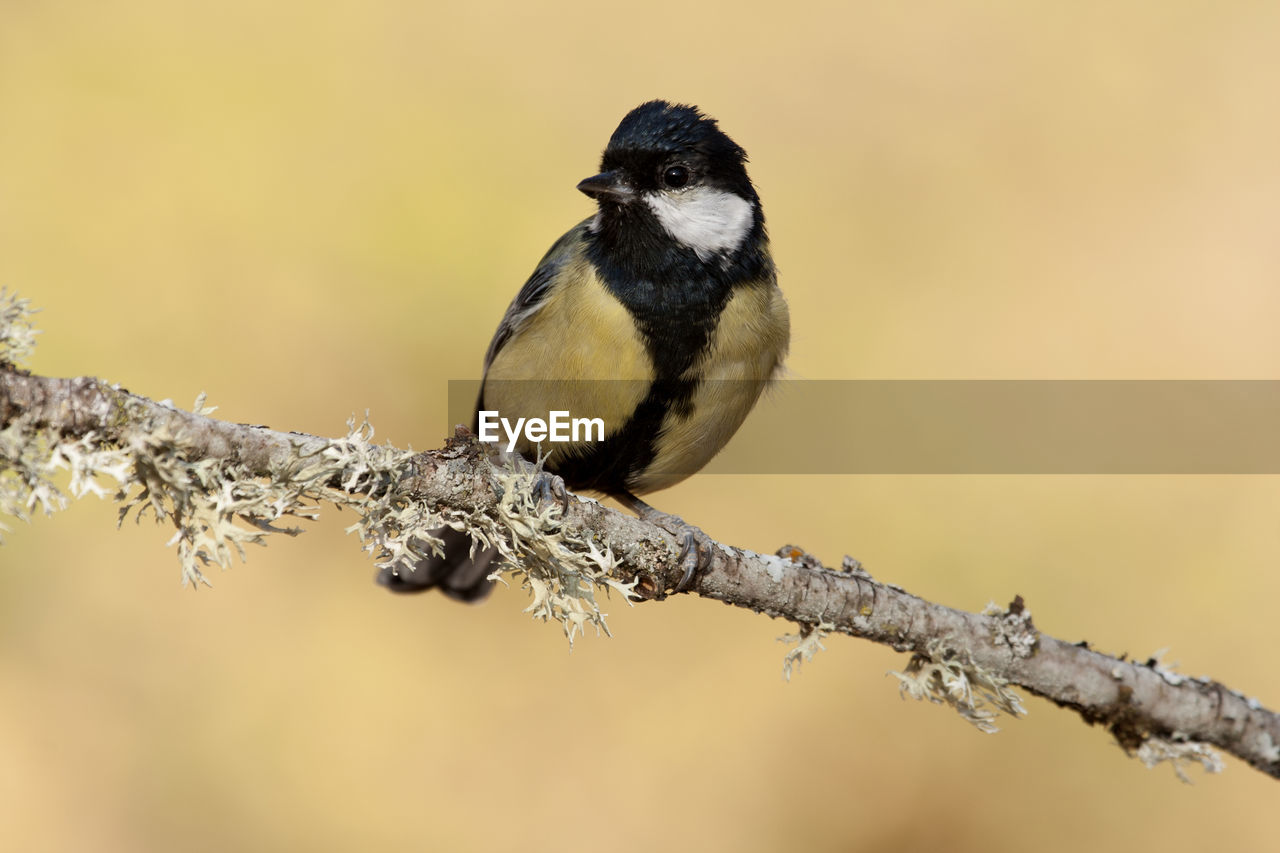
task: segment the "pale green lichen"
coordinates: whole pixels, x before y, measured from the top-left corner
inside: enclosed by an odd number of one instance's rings
[[[0,514],[27,521],[35,511],[47,515],[66,507],[67,499],[53,482],[59,462],[55,449],[57,445],[56,437],[17,418],[0,432]],[[21,364],[32,354],[36,333],[30,318],[35,312],[26,299],[20,299],[5,288],[0,290],[0,364]],[[11,529],[0,521],[0,534]]]
[[[35,347],[35,336],[40,333],[33,326],[31,318],[38,310],[31,307],[29,300],[18,298],[16,294],[11,294],[7,288],[0,288],[0,363],[6,362],[16,365],[21,365],[29,358]]]
[[[317,453],[303,455],[299,438],[299,452],[267,477],[259,477],[234,461],[215,458],[190,459],[183,436],[160,423],[141,429],[129,428],[124,434],[124,448],[131,462],[129,477],[116,497],[122,505],[119,516],[121,523],[132,510],[139,521],[149,510],[159,522],[169,521],[176,529],[169,544],[177,547],[184,583],[210,583],[202,570],[210,564],[229,569],[233,554],[246,560],[245,545],[264,544],[268,533],[297,534],[299,527],[278,527],[275,523],[287,517],[312,520],[318,513],[317,502],[328,496],[328,483],[346,469]],[[324,444],[341,448],[351,437]],[[205,411],[203,394],[194,408]]]
[[[826,649],[821,641],[826,638],[835,627],[833,623],[822,623],[817,625],[805,623],[798,623],[799,630],[797,634],[787,634],[778,638],[779,642],[796,644],[794,648],[788,650],[784,656],[783,667],[783,676],[786,681],[790,681],[793,671],[799,671],[801,664],[811,660],[818,652]]]
[[[1170,664],[1166,664],[1163,659],[1169,652],[1169,648],[1165,647],[1157,650],[1150,656],[1145,666],[1157,674],[1167,683],[1172,686],[1179,686],[1192,679],[1188,676],[1179,673],[1175,670],[1180,664],[1176,661]]]
[[[66,507],[68,500],[52,481],[58,470],[56,442],[47,432],[31,428],[25,421],[18,419],[0,432],[0,513],[27,522],[35,512],[49,515]],[[8,526],[0,522],[0,532],[10,530]]]
[[[352,528],[380,567],[404,559],[420,558],[440,543],[426,532],[439,526],[442,520],[393,488],[413,454],[373,443],[373,427],[351,419],[346,437],[332,440],[298,437],[288,458],[263,478],[228,459],[191,457],[187,441],[166,424],[142,420],[123,428],[118,444],[107,443],[94,433],[72,440],[18,418],[0,434],[0,512],[26,521],[33,512],[51,513],[67,506],[68,498],[54,483],[55,476],[69,475],[68,490],[73,497],[113,495],[121,505],[117,522],[122,523],[131,513],[138,522],[149,513],[159,522],[171,523],[176,530],[168,544],[177,546],[183,583],[210,583],[203,570],[210,565],[230,568],[233,555],[245,561],[247,545],[264,544],[269,533],[297,534],[301,528],[277,526],[284,518],[315,519],[323,500],[354,509],[360,518]],[[202,394],[193,409],[202,414],[210,412]]]
[[[1280,746],[1276,743],[1268,732],[1264,730],[1257,733],[1251,740],[1251,749],[1259,755],[1266,761],[1272,763],[1280,761]]]
[[[0,513],[26,522],[35,514],[49,515],[66,508],[70,500],[55,482],[55,478],[68,477],[66,488],[73,498],[80,498],[90,494],[100,498],[105,497],[130,478],[130,454],[117,448],[102,446],[93,432],[78,439],[62,437],[50,430],[33,427],[26,419],[17,418],[0,432]],[[114,481],[111,486],[103,486],[104,477]],[[0,532],[10,530],[1,521]]]
[[[1183,739],[1183,735],[1175,733],[1171,738],[1149,737],[1136,750],[1137,756],[1148,769],[1153,768],[1162,763],[1169,762],[1175,773],[1182,782],[1191,784],[1192,780],[1184,770],[1184,766],[1197,763],[1201,765],[1207,773],[1216,774],[1221,773],[1225,767],[1222,757],[1209,746],[1201,742]]]
[[[532,465],[513,458],[501,463],[491,463],[491,474],[499,500],[497,520],[484,517],[455,521],[451,526],[464,530],[500,552],[501,564],[490,578],[506,583],[515,583],[530,593],[533,602],[524,610],[537,619],[560,623],[571,646],[576,636],[590,627],[608,636],[607,614],[601,610],[596,592],[616,590],[629,605],[637,580],[625,584],[611,575],[620,562],[607,545],[602,551],[594,540],[568,533],[562,523],[563,510],[557,501],[539,502],[534,486],[541,475],[541,462]]]
[[[404,491],[402,476],[414,454],[388,445],[373,445],[374,432],[366,417],[360,424],[348,421],[349,433],[343,440],[312,442],[301,449],[304,459],[315,459],[314,465],[289,473],[288,478],[301,477],[316,484],[316,496],[342,506],[352,506],[358,514],[358,521],[345,530],[359,536],[364,550],[372,554],[375,566],[385,568],[410,565],[432,554],[441,554],[443,542],[430,532],[448,524],[446,517],[431,511]],[[329,486],[336,476],[341,484],[340,489]]]
[[[892,671],[888,673],[898,679],[900,694],[920,700],[926,699],[933,703],[949,705],[983,733],[995,733],[999,729],[992,723],[1000,710],[1014,717],[1027,714],[1018,695],[1008,688],[1008,681],[975,664],[967,653],[962,655],[947,649],[941,641],[931,641],[926,653],[913,655],[904,673]]]
[[[297,534],[300,528],[277,526],[284,518],[314,519],[323,500],[355,510],[359,519],[350,527],[379,568],[402,569],[442,550],[443,542],[433,532],[446,525],[468,533],[483,547],[496,547],[501,558],[493,578],[528,590],[533,600],[527,610],[536,618],[561,624],[570,643],[590,626],[607,635],[609,630],[597,594],[615,589],[629,604],[636,582],[624,583],[610,576],[620,563],[610,548],[564,530],[559,502],[540,502],[534,490],[542,468],[515,458],[491,468],[493,488],[499,499],[496,513],[433,510],[409,493],[412,452],[374,444],[369,419],[348,421],[348,435],[335,440],[297,435],[290,450],[265,476],[231,459],[200,457],[178,419],[158,415],[153,406],[121,403],[118,430],[111,440],[95,432],[73,440],[19,415],[0,434],[0,513],[27,521],[34,512],[50,514],[67,506],[69,498],[55,480],[73,497],[111,495],[121,504],[119,523],[132,514],[137,522],[150,512],[157,522],[172,524],[184,584],[210,583],[203,572],[210,564],[229,569],[234,555],[246,559],[246,545],[263,544],[268,533]],[[34,336],[28,303],[0,290],[0,361],[16,363],[30,355]],[[201,393],[192,410],[201,417],[214,412]]]
[[[1007,610],[990,601],[982,612],[983,616],[991,617],[993,629],[991,639],[994,645],[1007,647],[1015,657],[1024,658],[1031,656],[1034,652],[1038,641],[1038,632],[1033,628],[1031,612],[1022,602],[1020,598]]]
[[[431,532],[445,525],[467,532],[484,547],[497,547],[503,561],[494,578],[528,589],[533,600],[527,610],[536,618],[560,623],[571,643],[590,626],[607,635],[606,613],[599,608],[598,591],[614,589],[629,601],[636,582],[623,583],[609,575],[620,563],[611,550],[565,532],[558,502],[539,503],[533,490],[541,469],[518,460],[491,467],[495,491],[500,497],[495,518],[480,511],[435,513],[403,490],[403,475],[414,454],[374,443],[370,424],[351,420],[346,437],[330,440],[299,436],[289,457],[263,478],[224,458],[190,458],[185,439],[163,424],[147,423],[125,429],[121,446],[103,444],[95,433],[73,441],[46,430],[31,429],[21,417],[0,434],[0,511],[25,520],[34,511],[53,513],[69,502],[52,478],[69,472],[72,496],[113,494],[121,504],[119,520],[151,516],[176,528],[169,544],[177,547],[183,582],[210,585],[204,570],[211,565],[229,569],[234,555],[246,559],[246,545],[264,544],[267,533],[297,534],[300,528],[277,526],[283,518],[314,519],[323,500],[355,510],[359,518],[347,531],[356,533],[378,567],[405,567],[441,550],[443,542]],[[207,414],[202,394],[193,408]],[[114,481],[110,490],[103,485],[104,478]]]

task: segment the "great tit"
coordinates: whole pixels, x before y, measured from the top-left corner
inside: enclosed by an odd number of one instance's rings
[[[745,170],[746,152],[695,107],[655,100],[637,106],[623,118],[604,151],[599,173],[580,182],[576,188],[597,202],[598,211],[560,238],[548,251],[506,311],[488,348],[477,411],[498,412],[503,418],[540,417],[557,410],[603,420],[604,440],[552,445],[545,464],[569,489],[599,491],[683,537],[686,570],[677,590],[690,581],[705,537],[673,516],[658,512],[635,496],[674,485],[705,465],[735,433],[781,365],[789,344],[789,311],[777,283],[760,200]],[[415,592],[438,586],[449,597],[471,601],[488,594],[495,550],[475,548],[467,535],[445,527],[434,532],[444,540],[444,551],[409,568],[383,569],[378,582],[397,592]],[[523,439],[516,448],[531,458],[540,449]]]

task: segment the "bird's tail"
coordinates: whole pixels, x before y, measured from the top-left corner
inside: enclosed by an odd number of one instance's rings
[[[472,555],[473,540],[465,533],[446,526],[432,532],[444,542],[443,555],[432,555],[414,564],[412,568],[382,569],[377,577],[377,582],[391,591],[399,593],[417,593],[438,587],[448,597],[462,601],[477,601],[487,596],[494,583],[487,578],[496,567],[497,550],[493,548],[479,549]]]

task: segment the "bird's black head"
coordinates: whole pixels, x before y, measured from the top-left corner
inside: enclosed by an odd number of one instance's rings
[[[749,201],[756,201],[757,197],[745,170],[746,152],[721,130],[714,119],[704,116],[697,108],[655,100],[641,105],[628,113],[612,136],[602,158],[601,171],[621,170],[633,180],[637,190],[683,189],[692,185],[709,185],[732,192]]]
[[[600,203],[600,219],[596,230],[625,231],[626,241],[654,242],[644,236],[648,232],[664,241],[672,240],[704,262],[718,256],[723,260],[755,241],[764,231],[759,199],[745,169],[746,152],[695,107],[655,100],[637,106],[623,118],[603,153],[600,174],[583,180],[577,188]]]

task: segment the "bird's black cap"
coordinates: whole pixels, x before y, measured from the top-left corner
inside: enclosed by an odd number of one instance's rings
[[[624,117],[610,139],[601,161],[601,172],[624,170],[636,176],[656,175],[656,166],[664,162],[680,159],[688,161],[706,175],[714,177],[716,183],[750,200],[758,200],[745,171],[746,152],[720,129],[715,119],[705,116],[696,106],[675,104],[662,100],[654,100],[639,105]]]
[[[720,130],[716,121],[704,115],[694,106],[673,104],[662,100],[653,100],[636,107],[624,117],[609,141],[606,151],[639,150],[675,153],[694,151],[709,157],[731,159],[741,162],[746,158],[745,151]]]

